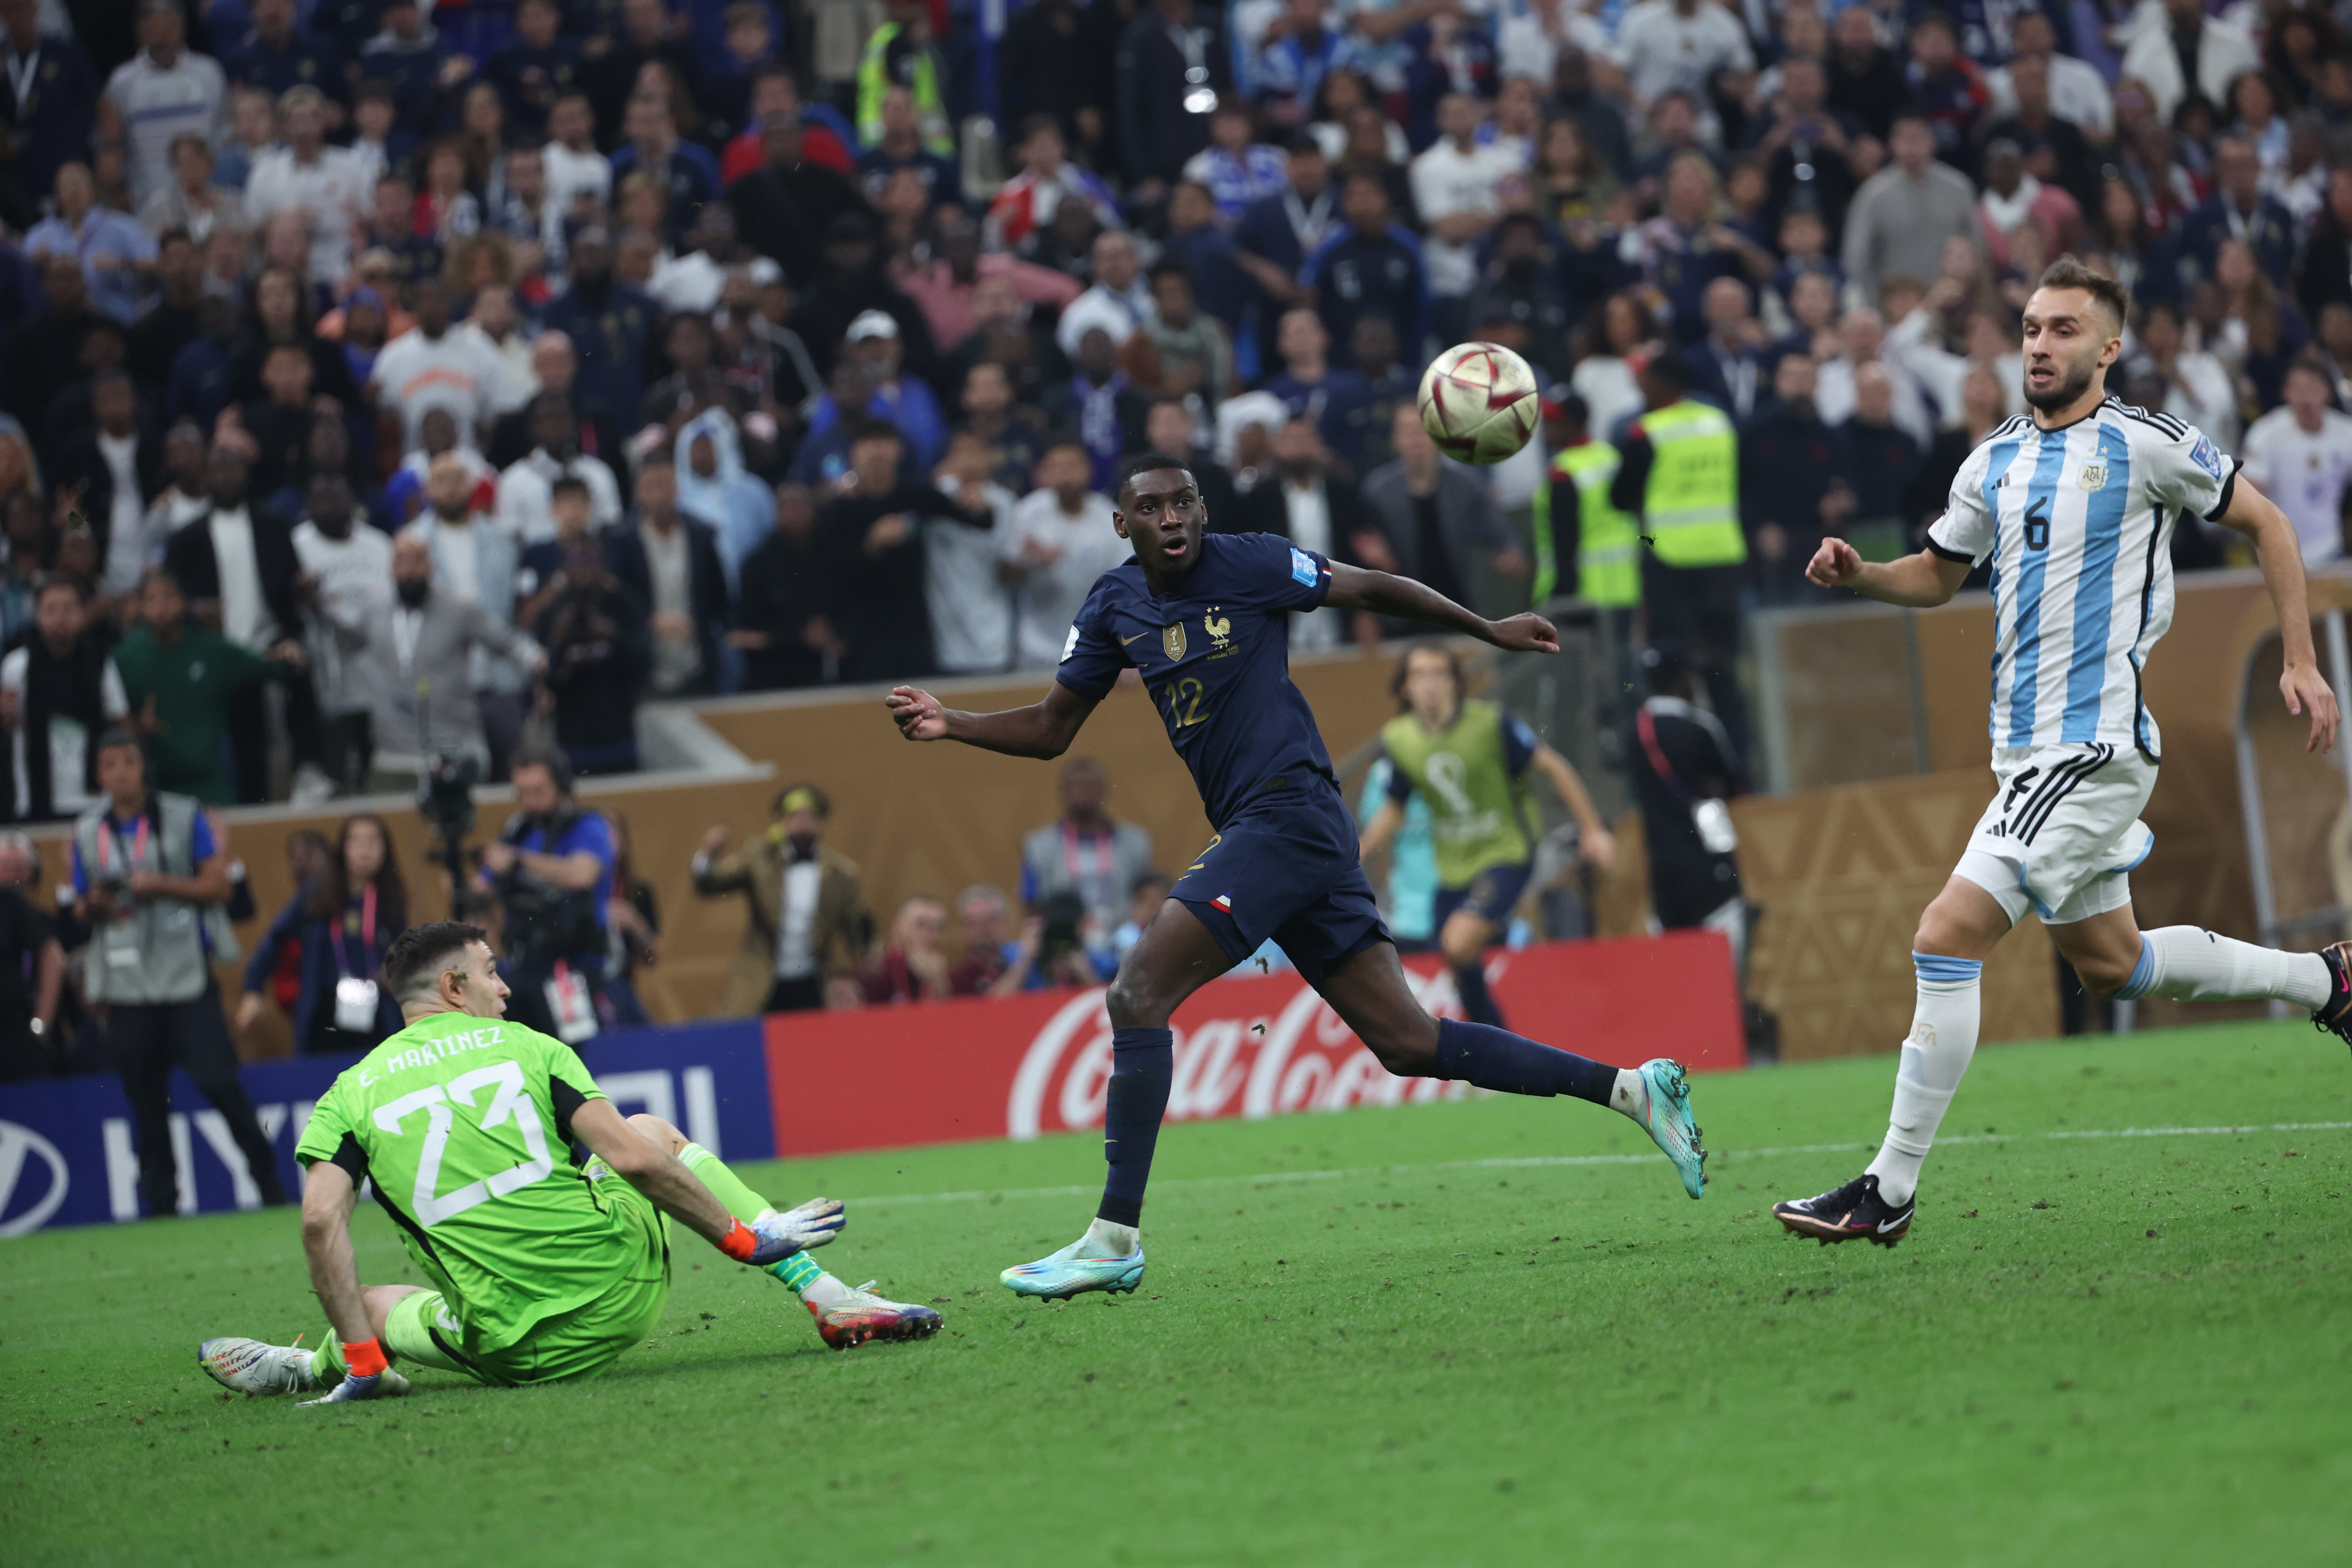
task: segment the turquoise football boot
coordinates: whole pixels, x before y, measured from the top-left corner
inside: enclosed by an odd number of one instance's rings
[[[1696,1199],[1704,1196],[1706,1150],[1691,1108],[1685,1072],[1682,1065],[1669,1058],[1654,1058],[1636,1069],[1645,1089],[1643,1104],[1631,1110],[1632,1119],[1644,1128],[1674,1163],[1690,1197]]]
[[[1139,1241],[1135,1251],[1123,1257],[1083,1257],[1084,1237],[1043,1259],[1007,1268],[1001,1276],[1002,1282],[1019,1295],[1052,1299],[1067,1299],[1094,1289],[1113,1293],[1132,1293],[1141,1282],[1147,1263]]]

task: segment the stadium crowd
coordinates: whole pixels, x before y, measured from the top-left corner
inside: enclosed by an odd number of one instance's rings
[[[2015,313],[2042,262],[2073,250],[2132,287],[2126,394],[2240,447],[2320,560],[2336,557],[2352,434],[2352,55],[2326,9],[2175,0],[1818,8],[1812,0],[1236,2],[1034,0],[991,37],[979,10],[898,0],[861,41],[852,6],[532,1],[423,10],[412,0],[142,0],[135,9],[0,0],[0,718],[14,732],[9,816],[67,816],[96,798],[87,737],[121,722],[148,739],[159,785],[212,802],[322,798],[433,755],[468,755],[497,777],[528,731],[588,773],[633,768],[638,699],[1048,665],[1092,577],[1120,557],[1105,493],[1120,456],[1152,446],[1194,453],[1214,527],[1270,531],[1496,609],[1567,592],[1646,613],[1648,640],[1690,652],[1722,710],[1743,612],[1809,598],[1801,565],[1824,531],[1892,552],[1917,535],[1969,447],[2020,406]],[[1418,371],[1436,346],[1475,336],[1518,349],[1547,387],[1544,438],[1490,470],[1440,460],[1410,414]],[[1721,522],[1641,552],[1640,518],[1695,507]],[[1325,611],[1295,628],[1307,648],[1381,634]],[[2219,563],[2221,546],[2192,522],[2174,536],[2182,567]]]
[[[2352,47],[2333,11],[2273,0],[1822,5],[1819,0],[1033,1],[1003,19],[952,1],[529,0],[421,8],[415,0],[0,1],[0,722],[11,734],[0,820],[58,820],[101,805],[100,736],[136,736],[152,791],[216,804],[352,794],[446,758],[489,778],[535,765],[548,801],[492,868],[538,866],[559,924],[582,896],[634,909],[615,839],[570,805],[572,775],[634,769],[642,700],[1050,666],[1095,575],[1124,558],[1106,491],[1124,455],[1191,453],[1215,529],[1274,531],[1345,561],[1407,574],[1492,614],[1573,594],[1608,611],[1721,720],[1731,789],[1748,743],[1735,668],[1747,614],[1818,598],[1801,569],[1825,533],[1887,556],[1914,545],[1968,450],[2021,406],[2017,312],[2044,263],[2072,251],[2130,287],[2124,396],[2196,423],[2244,458],[2318,563],[2341,557],[2352,426]],[[940,905],[902,908],[878,931],[822,837],[823,795],[778,801],[779,830],[734,854],[717,833],[694,868],[698,892],[751,899],[741,1007],[836,1005],[1018,985],[1099,968],[1156,874],[1076,777],[1016,904],[988,888],[957,900],[965,956],[950,963]],[[1475,337],[1517,349],[1544,388],[1540,437],[1490,469],[1443,459],[1414,415],[1418,372],[1439,347]],[[359,921],[373,819],[359,820],[264,949]],[[317,935],[280,996],[320,1038],[370,1026],[357,1003],[337,1016]],[[1327,609],[1296,619],[1298,647],[1370,643],[1398,628]],[[2216,532],[2184,518],[2171,545],[2182,570],[2230,560]]]

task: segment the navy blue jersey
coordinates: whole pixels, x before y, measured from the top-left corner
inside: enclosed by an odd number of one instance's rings
[[[1176,750],[1193,775],[1211,824],[1222,831],[1255,791],[1276,776],[1313,773],[1330,782],[1333,769],[1307,700],[1287,678],[1287,614],[1321,606],[1331,581],[1329,562],[1276,535],[1204,535],[1201,558],[1183,581],[1164,598],[1152,595],[1139,563],[1131,560],[1099,577],[1074,622],[1057,673],[1058,681],[1083,696],[1099,700],[1130,664],[1140,671]]]

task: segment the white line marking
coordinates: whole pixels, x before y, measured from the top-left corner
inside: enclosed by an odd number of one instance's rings
[[[1601,1155],[1507,1157],[1410,1164],[1161,1180],[1155,1188],[1305,1182],[1454,1170],[1606,1166],[1646,1163],[1664,1155],[1654,1153]],[[2108,1139],[2352,1131],[2352,1121],[2234,1126],[2174,1127],[2055,1131],[2027,1135],[1973,1135],[1938,1140],[1943,1146],[1994,1144],[2039,1140]],[[853,1198],[845,1202],[875,1205],[992,1201],[1003,1199],[1085,1195],[1099,1192],[1097,1184],[1020,1189],[975,1190]],[[1877,1147],[1866,1142],[1838,1142],[1710,1152],[1709,1165],[1727,1159],[1759,1159],[1801,1154],[1861,1152]]]

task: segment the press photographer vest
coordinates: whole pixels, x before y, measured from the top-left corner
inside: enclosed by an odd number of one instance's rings
[[[90,1001],[125,1005],[170,1004],[190,1001],[204,994],[209,973],[203,938],[208,910],[200,905],[177,898],[153,897],[131,905],[131,912],[94,923],[83,981]],[[182,878],[196,875],[192,843],[198,805],[192,797],[155,791],[145,814],[146,841],[143,854],[138,849],[138,830],[118,835],[105,821],[110,805],[103,802],[77,819],[73,839],[90,885],[122,880],[139,869]],[[134,953],[136,961],[117,960],[116,952]]]

